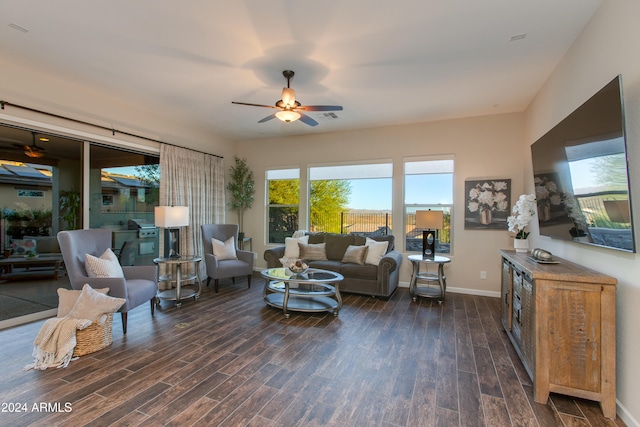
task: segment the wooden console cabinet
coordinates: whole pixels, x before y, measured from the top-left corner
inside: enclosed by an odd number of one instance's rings
[[[535,402],[546,403],[551,392],[599,401],[605,418],[616,419],[616,375],[615,296],[617,280],[566,260],[555,258],[558,264],[539,264],[526,254],[508,250],[501,250],[502,262],[502,323],[533,382]]]

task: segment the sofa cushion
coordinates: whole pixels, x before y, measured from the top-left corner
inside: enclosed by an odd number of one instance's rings
[[[37,251],[42,254],[49,253],[53,254],[60,253],[60,249],[58,241],[56,236],[24,236],[24,239],[32,239],[36,241]]]
[[[298,243],[300,250],[300,258],[306,260],[327,260],[326,249],[326,243],[310,244]]]
[[[378,266],[371,265],[365,264],[366,265],[361,265],[349,263],[346,263],[341,266],[340,273],[346,278],[354,278],[372,280],[374,281],[377,280]]]
[[[387,253],[393,250],[394,250],[394,242],[395,240],[393,235],[388,235],[384,236],[372,236],[371,239],[380,242],[384,241],[388,242],[388,246],[386,251]]]
[[[363,265],[367,256],[368,251],[369,247],[367,246],[359,246],[349,245],[346,250],[343,258],[342,259],[342,263],[354,263],[359,265]]]
[[[300,251],[298,243],[308,243],[309,236],[302,236],[304,237],[297,238],[289,237],[285,238],[285,247],[284,258],[293,259],[300,259]]]
[[[308,238],[308,242],[306,243],[313,244],[324,243],[325,241],[325,237],[328,233],[312,233],[307,236]]]
[[[26,255],[30,253],[30,252],[37,253],[37,244],[36,240],[32,239],[15,239],[17,240],[12,240],[11,244],[12,254],[19,255]]]
[[[387,253],[388,241],[381,241],[379,242],[373,239],[367,238],[366,242],[366,246],[368,249],[365,261],[366,264],[379,265],[381,258]]]
[[[341,272],[341,269],[344,264],[340,261],[332,260],[314,260],[316,261],[311,261],[307,264],[312,268],[327,270],[339,273]]]
[[[326,249],[327,259],[334,260],[342,260],[348,247],[351,245],[355,245],[355,236],[351,235],[325,234],[324,237],[324,241],[326,244]]]

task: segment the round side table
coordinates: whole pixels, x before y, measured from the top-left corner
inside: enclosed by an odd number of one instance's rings
[[[175,267],[175,274],[171,273],[158,277],[158,282],[175,282],[175,288],[158,292],[158,298],[164,300],[172,300],[176,302],[176,307],[180,308],[183,300],[192,297],[197,300],[202,292],[202,284],[198,274],[198,265],[202,259],[200,256],[183,256],[175,258],[168,258],[162,257],[153,259],[153,262],[157,264],[163,264]],[[182,271],[182,264],[194,263],[194,274],[190,274],[184,275]],[[185,282],[197,281],[198,289],[183,288]]]
[[[409,290],[413,301],[416,301],[418,296],[426,298],[437,299],[441,305],[445,297],[446,289],[446,277],[444,273],[444,264],[451,262],[450,258],[439,256],[434,256],[434,258],[425,258],[421,255],[411,255],[407,257],[413,266],[413,270]],[[428,264],[437,264],[437,272],[428,272]],[[425,271],[420,273],[420,266],[425,264]]]

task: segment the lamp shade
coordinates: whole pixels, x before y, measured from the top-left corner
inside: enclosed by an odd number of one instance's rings
[[[435,230],[439,230],[443,228],[444,216],[442,211],[436,211],[429,210],[425,211],[416,211],[416,228],[425,229]]]
[[[159,206],[154,208],[155,218],[155,226],[163,228],[174,228],[189,225],[189,208],[186,206]]]

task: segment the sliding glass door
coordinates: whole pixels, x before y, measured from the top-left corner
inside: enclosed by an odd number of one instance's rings
[[[62,259],[57,241],[57,233],[62,230],[80,229],[87,225],[91,228],[108,228],[112,230],[112,246],[119,254],[123,265],[152,264],[152,259],[158,255],[158,234],[154,226],[154,208],[158,203],[159,157],[106,146],[17,127],[0,125],[0,248],[0,328],[55,315],[58,302],[57,289],[71,287],[64,271],[64,263],[55,261]]]

